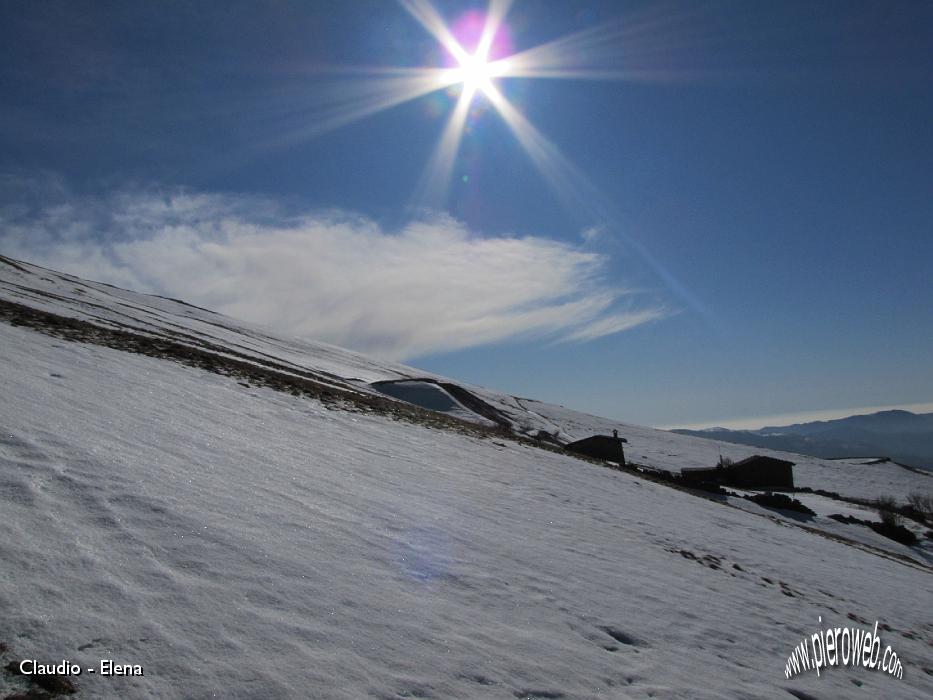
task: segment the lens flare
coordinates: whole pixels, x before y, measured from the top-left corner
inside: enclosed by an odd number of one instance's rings
[[[445,57],[435,66],[311,67],[303,70],[316,74],[327,73],[338,80],[309,93],[304,83],[296,83],[295,90],[263,98],[260,114],[265,130],[274,136],[255,141],[242,157],[285,148],[434,93],[456,97],[412,203],[415,208],[444,209],[453,167],[465,131],[469,130],[478,111],[470,108],[480,98],[508,124],[520,145],[563,201],[578,199],[581,193],[594,189],[578,169],[509,102],[503,84],[508,79],[553,79],[631,81],[693,79],[698,70],[676,54],[685,48],[709,41],[716,36],[703,28],[702,16],[663,3],[532,47],[515,51],[506,18],[513,0],[489,0],[486,10],[469,10],[448,24],[429,0],[398,0],[399,4],[439,43]]]
[[[516,79],[560,79],[614,81],[646,81],[695,80],[705,74],[684,50],[716,40],[716,32],[703,29],[703,17],[663,2],[605,23],[516,51],[505,19],[513,0],[489,0],[486,11],[470,10],[448,25],[429,0],[398,0],[399,4],[439,43],[444,56],[435,66],[296,67],[300,79],[293,86],[262,97],[261,107],[252,111],[267,135],[239,152],[223,154],[214,161],[214,168],[228,168],[269,151],[280,150],[363,120],[413,100],[433,96],[428,107],[435,115],[444,109],[451,109],[409,204],[412,210],[442,212],[447,209],[454,171],[465,133],[470,133],[483,110],[471,109],[478,99],[501,118],[559,201],[585,226],[611,226],[617,237],[643,258],[688,305],[698,309],[698,302],[635,240],[625,235],[623,226],[609,224],[621,220],[617,210],[581,170],[508,99],[503,83]],[[329,75],[333,80],[309,92],[305,78]],[[470,176],[460,172],[458,182],[469,186]]]

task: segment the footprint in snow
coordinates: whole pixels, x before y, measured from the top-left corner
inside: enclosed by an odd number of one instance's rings
[[[636,647],[647,646],[646,642],[612,626],[600,626],[601,630],[617,642],[626,646],[631,646]],[[616,651],[619,647],[611,648],[607,646],[605,648],[609,651]]]
[[[538,689],[524,689],[513,692],[513,695],[521,700],[559,700],[566,697],[564,693],[557,691]]]

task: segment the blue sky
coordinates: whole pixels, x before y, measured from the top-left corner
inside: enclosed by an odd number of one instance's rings
[[[384,0],[341,2],[7,2],[0,2],[0,252],[124,286],[177,296],[283,330],[402,360],[438,373],[628,421],[664,426],[768,422],[776,414],[933,403],[933,68],[933,4],[922,2],[659,3],[515,0],[500,28],[495,59],[555,41],[550,61],[571,75],[565,78],[495,78],[496,89],[547,144],[534,160],[483,90],[473,99],[447,182],[427,166],[463,87],[458,84],[356,119],[369,106],[398,93],[399,82],[379,69],[456,66],[456,62],[402,4]],[[486,10],[484,3],[436,2],[445,25],[461,27]]]

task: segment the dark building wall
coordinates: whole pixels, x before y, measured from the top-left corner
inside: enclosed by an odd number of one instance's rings
[[[726,467],[703,469],[686,469],[682,471],[682,478],[689,483],[711,483],[748,488],[792,489],[794,485],[793,478],[793,463],[784,460],[763,456],[754,456]]]
[[[622,439],[609,436],[598,435],[589,437],[566,445],[565,449],[599,459],[625,464],[625,459]]]
[[[793,488],[793,462],[768,457],[754,456],[741,461],[727,468],[728,476],[733,484],[737,486],[783,488]]]

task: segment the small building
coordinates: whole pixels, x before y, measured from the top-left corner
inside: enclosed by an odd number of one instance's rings
[[[715,484],[746,488],[782,490],[793,490],[793,462],[763,455],[755,455],[729,465],[707,468],[686,468],[681,471],[682,478],[689,483],[698,483]]]
[[[625,458],[623,444],[628,441],[616,434],[612,436],[604,435],[595,435],[569,443],[564,446],[566,450],[598,459],[615,462],[621,465],[625,465]]]

